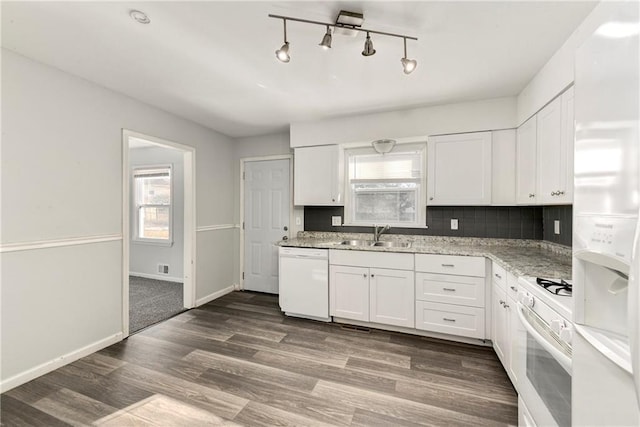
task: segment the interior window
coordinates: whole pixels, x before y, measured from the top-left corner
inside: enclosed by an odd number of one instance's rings
[[[133,174],[135,205],[135,240],[163,243],[171,243],[172,232],[171,209],[172,202],[171,179],[171,166],[144,168],[135,169]]]

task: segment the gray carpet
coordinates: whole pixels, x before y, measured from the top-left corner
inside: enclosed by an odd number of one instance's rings
[[[129,319],[130,325],[129,332],[133,333],[158,322],[170,318],[184,310],[183,305],[183,283],[178,283],[130,276],[129,291]]]

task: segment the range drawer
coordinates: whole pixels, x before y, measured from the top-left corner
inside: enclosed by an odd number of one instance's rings
[[[420,301],[416,301],[416,329],[442,333],[473,338],[485,339],[485,322],[484,309],[480,308],[460,306]]]
[[[416,300],[462,305],[483,308],[485,305],[485,289],[484,278],[476,277],[435,274],[429,273],[416,273]]]
[[[501,288],[506,291],[507,274],[505,269],[496,263],[494,261],[492,264],[492,278],[493,282],[497,284]]]
[[[415,259],[415,267],[416,271],[433,273],[459,275],[481,277],[485,277],[485,258],[481,257],[446,255],[422,254],[416,254]]]

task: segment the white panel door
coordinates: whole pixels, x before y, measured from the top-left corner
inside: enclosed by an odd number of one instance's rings
[[[274,243],[286,236],[288,237],[290,204],[289,159],[281,160],[255,161],[245,162],[244,188],[244,289],[248,290],[271,293],[278,293],[278,248]]]
[[[365,321],[369,321],[369,269],[362,267],[355,267],[330,265],[330,314],[334,316],[349,319]]]
[[[537,183],[536,179],[537,173],[536,167],[537,161],[537,140],[536,136],[537,128],[537,120],[535,115],[517,129],[516,148],[516,202],[519,204],[536,204]]]
[[[491,132],[477,132],[473,133],[429,137],[428,144],[428,177],[427,186],[428,198],[427,205],[491,205],[492,177],[492,137]]]
[[[538,187],[537,202],[541,204],[548,204],[556,202],[557,194],[563,186],[564,176],[561,177],[562,161],[561,149],[562,123],[562,110],[561,97],[558,97],[544,108],[537,115],[537,173]]]
[[[414,285],[414,271],[381,269],[370,268],[370,322],[414,328],[415,324],[414,310],[415,308]]]

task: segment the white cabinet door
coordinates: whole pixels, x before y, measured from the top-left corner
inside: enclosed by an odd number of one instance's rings
[[[343,205],[343,178],[344,174],[343,167],[343,155],[340,146],[335,145],[296,148],[294,152],[294,204],[300,206]]]
[[[557,198],[557,193],[564,184],[560,182],[565,180],[564,176],[561,177],[562,162],[561,155],[562,115],[562,108],[561,97],[558,97],[544,108],[537,114],[537,173],[538,187],[537,202],[541,204],[546,204],[555,203]]]
[[[361,267],[338,266],[330,265],[330,314],[334,316],[349,319],[365,321],[369,321],[369,269]]]
[[[491,132],[479,132],[473,133],[428,137],[428,198],[427,205],[491,205],[492,177],[492,139]]]
[[[493,346],[495,351],[506,370],[507,370],[509,366],[510,342],[508,342],[508,320],[507,311],[504,306],[507,302],[506,294],[504,290],[494,283],[492,290],[492,336]]]
[[[415,328],[414,307],[415,309],[414,284],[414,273],[413,271],[370,268],[370,322],[407,327]]]
[[[535,115],[517,129],[516,148],[516,202],[519,204],[536,204],[536,199],[537,186],[536,177],[536,162],[537,151],[536,146],[537,118]]]
[[[516,204],[516,129],[508,129],[506,130],[496,131],[492,132],[492,205],[504,205],[511,206]]]

